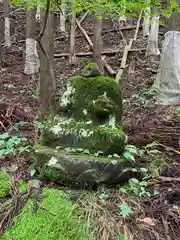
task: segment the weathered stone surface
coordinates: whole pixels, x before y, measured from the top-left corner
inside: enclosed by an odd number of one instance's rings
[[[75,76],[70,78],[65,92],[59,100],[59,108],[56,116],[53,120],[47,121],[43,124],[41,142],[42,147],[36,152],[37,164],[42,175],[50,179],[60,183],[64,182],[93,183],[102,183],[119,182],[124,165],[123,161],[118,160],[111,161],[107,158],[96,159],[93,154],[101,151],[101,155],[106,156],[114,154],[120,155],[123,152],[126,138],[126,136],[122,128],[122,97],[121,86],[116,83],[114,79],[105,76],[101,76],[98,67],[95,63],[91,63],[85,67],[82,76]],[[62,152],[58,152],[56,148],[68,148],[66,147],[75,148],[87,149],[92,156],[80,155],[68,155]],[[51,164],[55,160],[55,164]]]
[[[116,153],[120,154],[123,151],[125,139],[125,134],[122,129],[121,123],[122,111],[122,98],[121,87],[111,78],[103,76],[99,76],[99,71],[95,63],[91,63],[84,69],[83,76],[78,76],[72,77],[69,81],[67,88],[59,102],[59,111],[54,121],[46,122],[42,137],[42,145],[53,147],[62,146],[88,148],[93,154],[99,150],[103,151],[105,155]]]
[[[118,158],[98,157],[91,155],[82,154],[68,153],[63,150],[59,150],[48,147],[36,146],[36,151],[37,161],[36,168],[40,171],[41,175],[57,183],[64,184],[62,183],[71,184],[105,184],[111,184],[118,183],[127,180],[136,174],[132,170],[133,164],[126,160]]]

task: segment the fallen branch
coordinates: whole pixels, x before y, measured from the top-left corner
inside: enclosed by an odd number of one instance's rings
[[[118,84],[120,81],[125,68],[128,55],[129,52],[132,46],[133,42],[133,41],[137,39],[138,32],[139,30],[140,22],[142,14],[143,11],[141,11],[137,24],[136,30],[135,31],[134,38],[132,39],[130,39],[129,44],[125,46],[124,53],[123,52],[123,57],[122,59],[120,68],[117,74],[115,79]]]
[[[88,12],[86,12],[79,21],[80,25],[88,15]],[[75,31],[77,29],[77,25],[76,24]],[[83,35],[82,34],[82,36],[83,36]]]
[[[170,147],[160,143],[156,145],[161,146],[165,149],[175,153],[179,155],[180,155],[180,151],[178,151]]]
[[[124,52],[124,50],[115,49],[113,50],[106,50],[102,51],[102,53],[100,54],[105,55],[113,55]],[[54,55],[55,58],[68,57],[69,55],[69,53],[62,53],[56,52]],[[84,52],[86,53],[81,52],[80,53],[76,53],[76,56],[81,57],[90,56],[94,53],[92,52]],[[132,52],[145,51],[146,51],[146,48],[142,48],[138,49],[131,49],[128,51]]]
[[[82,27],[78,20],[76,20],[77,25],[84,35],[86,39],[92,50],[93,50],[93,44],[91,40],[86,32]],[[101,61],[106,70],[109,74],[113,76],[115,75],[115,71],[111,68],[102,56],[101,57]]]
[[[115,32],[125,30],[130,30],[136,28],[136,26],[132,26],[130,27],[117,28],[115,29],[116,28],[110,29],[109,29],[102,31],[102,35],[103,34],[110,32]],[[66,36],[62,36],[54,38],[55,41],[61,40],[66,38]],[[84,34],[80,34],[78,35],[74,36],[77,38],[84,37]],[[87,32],[88,36],[94,35],[94,32]],[[19,40],[18,43],[23,43],[27,40],[24,39],[23,40]],[[81,19],[79,22],[80,24]],[[4,45],[3,43],[2,45]]]
[[[163,182],[180,182],[180,178],[177,178],[169,177],[160,176],[156,179]]]
[[[88,43],[92,49],[93,51],[93,44],[87,33],[83,27],[81,25],[77,19],[76,21],[77,25],[85,37]]]
[[[109,16],[111,20],[112,24],[113,23],[115,30],[119,33],[123,40],[125,44],[126,46],[127,44],[127,42],[121,30],[116,27],[116,23],[115,23],[113,18],[110,16]]]

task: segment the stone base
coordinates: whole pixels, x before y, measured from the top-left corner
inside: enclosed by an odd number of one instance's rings
[[[36,146],[35,156],[36,158],[36,166],[35,166],[40,173],[42,177],[48,178],[50,180],[60,184],[71,184],[84,185],[107,184],[107,185],[120,183],[134,177],[136,173],[132,171],[133,163],[123,159],[112,157],[114,158],[102,157],[97,157],[93,155],[84,154],[68,153],[63,150],[58,150],[51,148],[43,146]]]

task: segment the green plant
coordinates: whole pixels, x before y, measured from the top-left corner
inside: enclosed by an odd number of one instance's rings
[[[76,211],[77,206],[73,204],[64,197],[65,193],[56,189],[43,189],[43,197],[38,209],[37,208],[36,214],[33,214],[33,207],[32,200],[29,200],[19,216],[15,217],[13,227],[5,232],[2,239],[7,240],[13,239],[14,240],[26,240],[24,239],[33,240],[82,240],[86,240],[90,239],[89,234],[86,232],[85,227],[86,224],[79,220],[78,215]]]
[[[2,171],[0,171],[0,199],[3,198],[9,194],[11,189],[11,178],[6,172]]]
[[[119,240],[129,240],[123,235],[125,234],[121,234],[119,237]]]
[[[132,193],[137,196],[142,197],[148,196],[149,198],[151,195],[151,194],[147,189],[147,181],[145,180],[139,180],[135,178],[133,178],[129,180],[128,191]]]
[[[108,198],[108,194],[105,192],[104,188],[102,188],[100,193],[98,197],[102,205],[105,205],[107,198]]]
[[[129,207],[127,203],[123,203],[119,205],[119,215],[123,216],[125,219],[125,217],[129,217],[132,213],[132,211],[130,207]]]
[[[124,154],[124,156],[127,160],[135,162],[135,156],[139,155],[140,153],[139,149],[133,145],[126,145],[124,151],[123,156]]]
[[[21,154],[26,152],[30,152],[30,148],[32,148],[28,145],[25,146],[24,143],[27,141],[26,138],[24,138],[17,136],[10,136],[9,133],[3,133],[1,134],[0,135],[0,157],[10,156],[18,154]]]
[[[155,141],[151,143],[146,145],[145,147],[144,145],[144,148],[145,152],[149,155],[161,154],[161,151],[160,151],[156,149],[152,149],[158,146],[159,145],[161,145],[157,142]]]

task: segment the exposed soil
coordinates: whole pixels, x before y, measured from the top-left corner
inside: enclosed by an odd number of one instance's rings
[[[180,121],[175,115],[175,106],[164,107],[151,104],[144,105],[135,94],[139,94],[140,90],[149,91],[158,70],[159,62],[159,58],[153,65],[145,56],[145,50],[131,52],[128,57],[127,66],[123,74],[122,83],[124,99],[124,114],[123,119],[125,130],[129,138],[129,143],[138,146],[142,146],[155,141],[159,141],[164,145],[169,146],[178,151],[180,150]],[[5,49],[5,56],[7,67],[0,70],[0,132],[5,132],[13,124],[20,121],[26,122],[24,131],[26,136],[32,141],[35,133],[34,122],[39,106],[39,99],[35,98],[38,79],[32,80],[23,73],[24,67],[24,60],[22,50],[25,46],[25,32],[26,26],[24,14],[15,13],[11,16],[12,24],[12,39],[13,45],[11,49]],[[151,198],[139,199],[140,208],[137,207],[134,218],[121,222],[121,226],[127,226],[131,233],[134,231],[134,239],[174,239],[180,239],[180,231],[179,227],[180,221],[180,217],[179,212],[173,209],[173,204],[180,205],[179,181],[174,181],[167,184],[163,180],[152,184],[157,184],[160,195]],[[91,57],[77,57],[77,62],[74,66],[69,66],[68,57],[55,58],[55,68],[57,83],[57,89],[58,97],[64,90],[69,77],[80,73]],[[123,50],[125,45],[119,31],[115,30],[111,32],[104,32],[102,38],[103,50],[111,50],[119,49]],[[28,175],[29,157],[15,158],[9,159],[4,159],[0,160],[0,167],[6,167],[16,163],[18,166],[22,175]],[[87,52],[92,51],[79,29],[77,28],[76,52]],[[174,162],[170,168],[164,172],[164,176],[171,177],[180,177],[179,165],[180,155],[172,156]],[[106,60],[113,69],[117,71],[119,69],[123,52],[117,54],[106,56]],[[69,51],[69,38],[55,41],[55,53],[65,53]],[[118,202],[120,198],[118,190],[112,190],[116,193],[111,193],[108,202],[111,206],[106,207],[111,209],[112,213],[117,210]],[[140,29],[137,40],[133,45],[133,49],[146,48],[147,43],[147,39],[143,39],[141,29]],[[82,24],[83,28],[89,33],[93,33],[93,19],[89,16]],[[127,42],[134,36],[134,29],[121,30]],[[156,224],[151,226],[136,220],[144,217],[149,217],[153,218]],[[103,22],[103,31],[109,30],[117,27],[111,21],[107,20]],[[135,25],[136,21],[132,21],[125,24],[124,27],[131,27]],[[113,219],[114,228],[118,227],[119,222]],[[55,38],[61,37],[60,33],[56,31]],[[117,236],[110,236],[107,239],[118,239]],[[67,22],[67,31],[70,29],[69,22]],[[57,17],[55,25],[57,26],[59,20]],[[160,46],[163,38],[160,34]],[[94,35],[90,35],[92,42]],[[97,239],[106,239],[99,236]],[[125,227],[123,232],[126,232]]]

